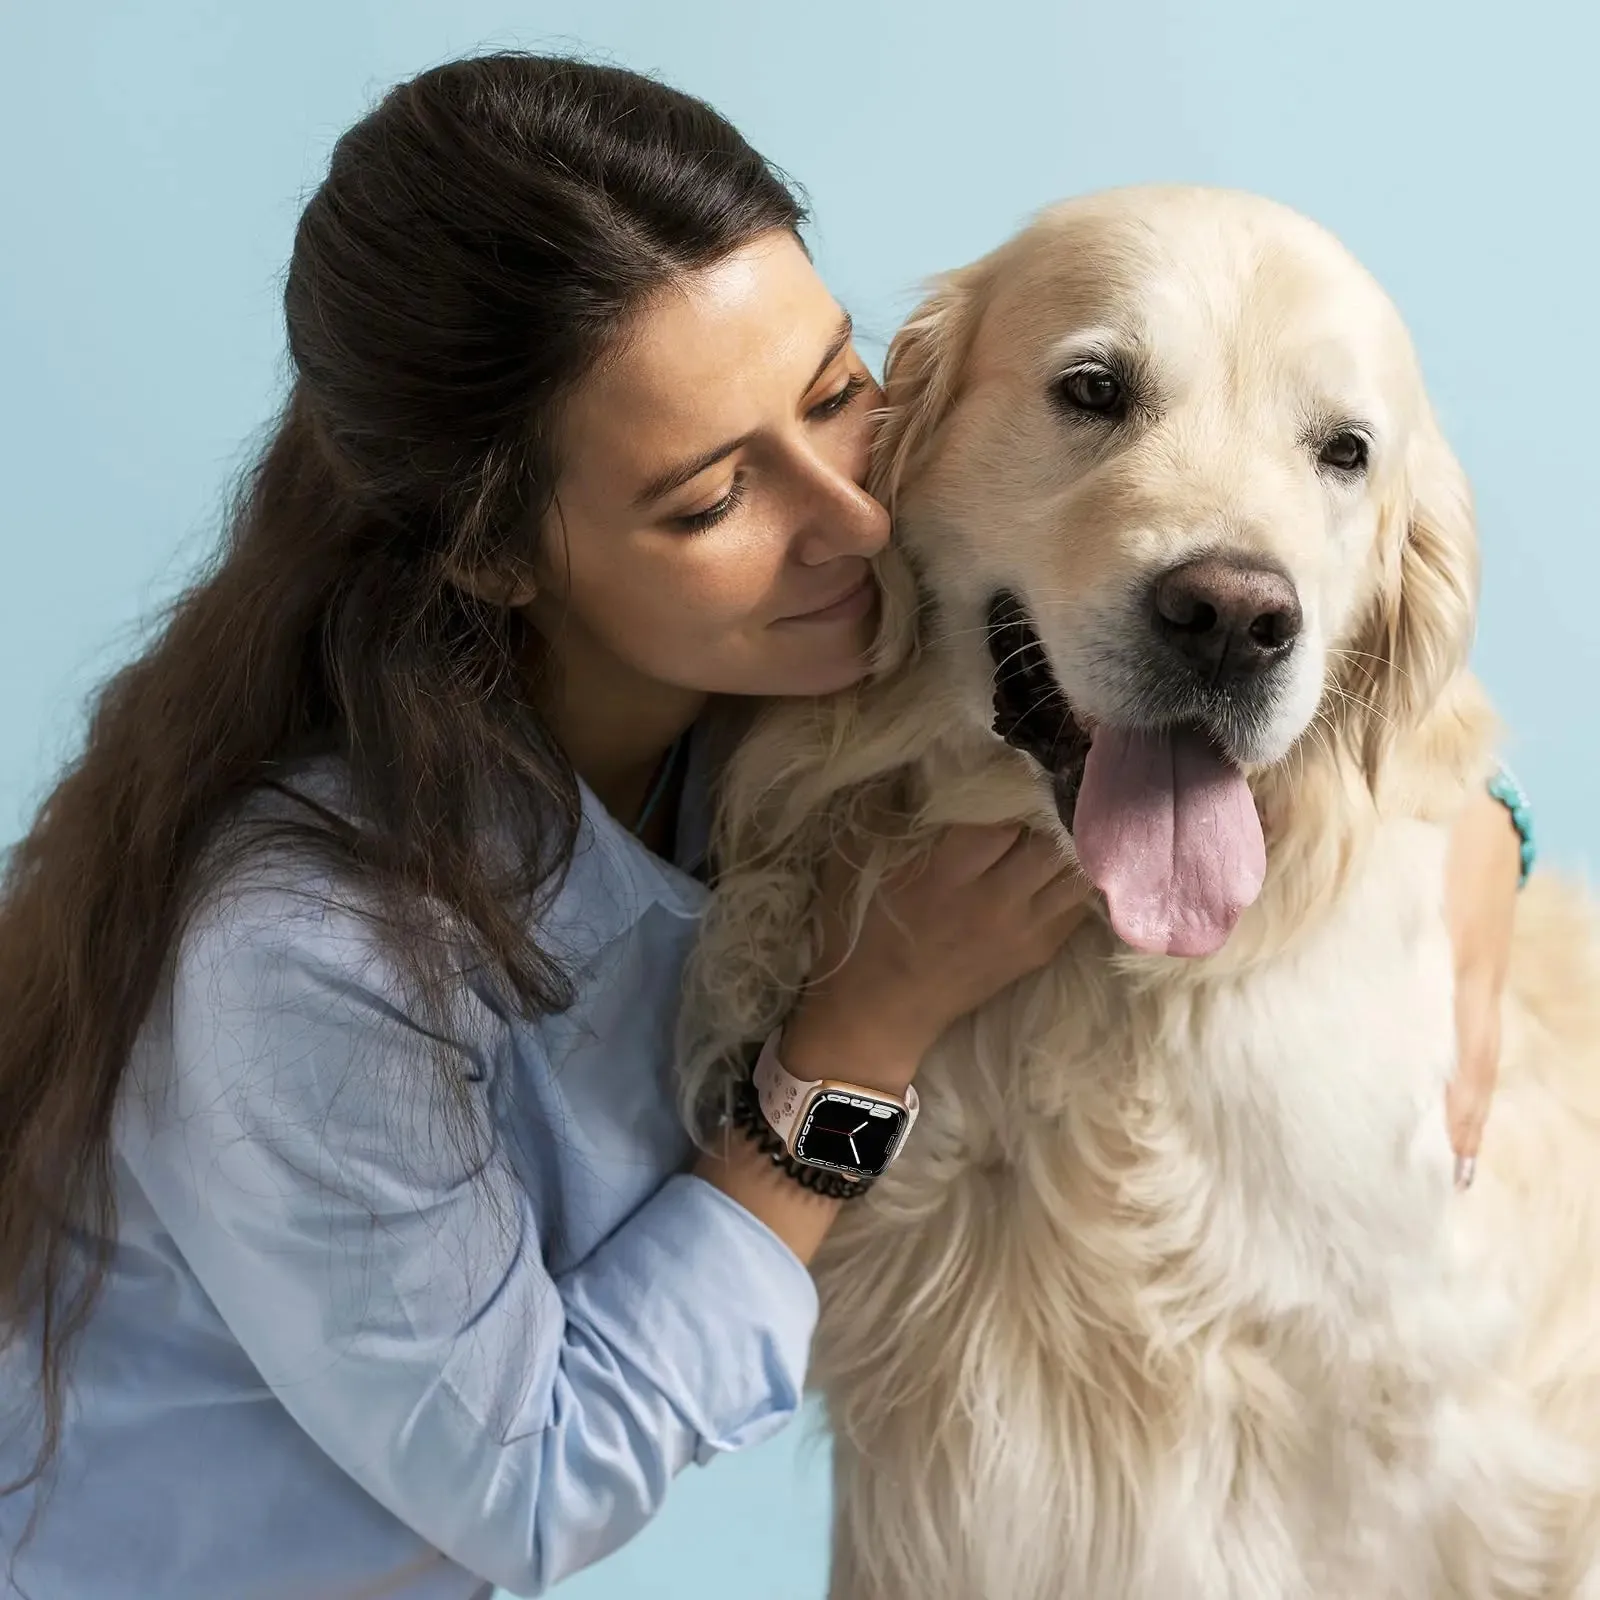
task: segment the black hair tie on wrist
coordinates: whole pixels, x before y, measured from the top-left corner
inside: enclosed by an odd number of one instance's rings
[[[775,1168],[803,1187],[819,1195],[840,1200],[854,1199],[866,1193],[873,1182],[872,1178],[851,1179],[838,1172],[800,1162],[794,1158],[763,1115],[753,1082],[748,1077],[738,1080],[727,1122],[757,1144],[758,1150],[769,1158]]]

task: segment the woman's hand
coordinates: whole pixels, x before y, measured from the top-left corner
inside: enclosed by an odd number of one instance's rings
[[[1082,917],[1091,888],[1062,858],[1054,842],[1013,827],[954,826],[945,832],[926,859],[886,879],[870,903],[858,937],[852,938],[850,916],[859,880],[859,865],[841,853],[823,871],[820,911],[822,937],[812,981],[784,1029],[782,1056],[787,1069],[802,1080],[837,1078],[900,1095],[910,1084],[926,1052],[948,1025],[1024,974],[1047,964]],[[694,1171],[755,1215],[807,1263],[813,1258],[837,1215],[840,1201],[813,1193],[777,1171],[756,1145],[735,1135],[724,1152],[702,1155]]]
[[[948,1026],[1018,978],[1047,964],[1083,916],[1091,888],[1048,838],[1010,826],[958,826],[948,828],[926,859],[886,879],[870,904],[858,937],[852,941],[849,916],[859,868],[842,854],[822,875],[821,939],[814,979],[785,1030],[782,1053],[789,1070],[804,1079],[835,1077],[899,1093],[910,1083],[925,1053]]]
[[[1458,1033],[1458,1068],[1447,1097],[1447,1114],[1459,1188],[1470,1186],[1497,1075],[1500,1045],[1501,1003],[1509,965],[1516,900],[1521,872],[1520,841],[1505,807],[1486,793],[1470,804],[1454,827],[1447,869],[1447,914],[1456,956],[1456,1018]]]

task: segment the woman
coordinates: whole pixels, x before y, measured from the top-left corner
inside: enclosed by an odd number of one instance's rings
[[[177,607],[157,643],[103,692],[85,749],[12,859],[0,922],[0,1284],[7,1327],[4,1534],[15,1582],[37,1597],[478,1596],[491,1582],[531,1595],[616,1548],[648,1520],[680,1467],[771,1435],[797,1406],[815,1307],[805,1265],[841,1205],[742,1140],[696,1155],[674,1117],[669,1051],[680,966],[694,927],[717,707],[737,697],[833,693],[863,675],[876,617],[869,563],[889,531],[864,489],[874,387],[796,237],[802,211],[781,180],[707,107],[625,72],[509,54],[441,67],[398,89],[343,139],[299,226],[285,294],[294,388],[215,568]],[[942,1027],[1051,955],[1081,913],[1082,890],[1045,841],[992,829],[954,831],[922,874],[885,886],[857,942],[839,941],[784,1033],[787,1068],[901,1095]],[[1466,1041],[1478,1090],[1458,1107],[1465,1151],[1494,1058],[1493,1015],[1516,875],[1513,831],[1487,798],[1457,852]]]

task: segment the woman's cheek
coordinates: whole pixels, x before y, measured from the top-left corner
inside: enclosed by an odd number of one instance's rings
[[[879,392],[871,411],[864,410],[850,431],[845,461],[841,469],[847,471],[858,485],[865,486],[869,475],[872,449],[878,425],[875,420],[876,408],[882,404],[883,396]],[[862,403],[868,399],[864,395]]]
[[[693,593],[683,595],[684,606],[699,613],[701,627],[740,632],[752,624],[764,626],[782,614],[782,594],[787,552],[783,544],[764,531],[750,533],[728,544],[698,565]]]

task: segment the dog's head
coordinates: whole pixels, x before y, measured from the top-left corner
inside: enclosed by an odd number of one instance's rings
[[[1337,241],[1298,215],[1256,197],[1205,190],[1132,189],[1067,203],[994,254],[942,280],[891,347],[876,487],[895,512],[900,546],[922,593],[922,648],[940,654],[971,717],[1036,759],[1087,871],[1106,892],[1117,929],[1137,948],[1199,954],[1215,948],[1262,881],[1264,849],[1247,782],[1313,738],[1340,742],[1374,777],[1391,742],[1417,725],[1467,655],[1477,558],[1468,488],[1432,416],[1410,341],[1391,302]],[[890,605],[885,659],[896,654],[904,609]]]

